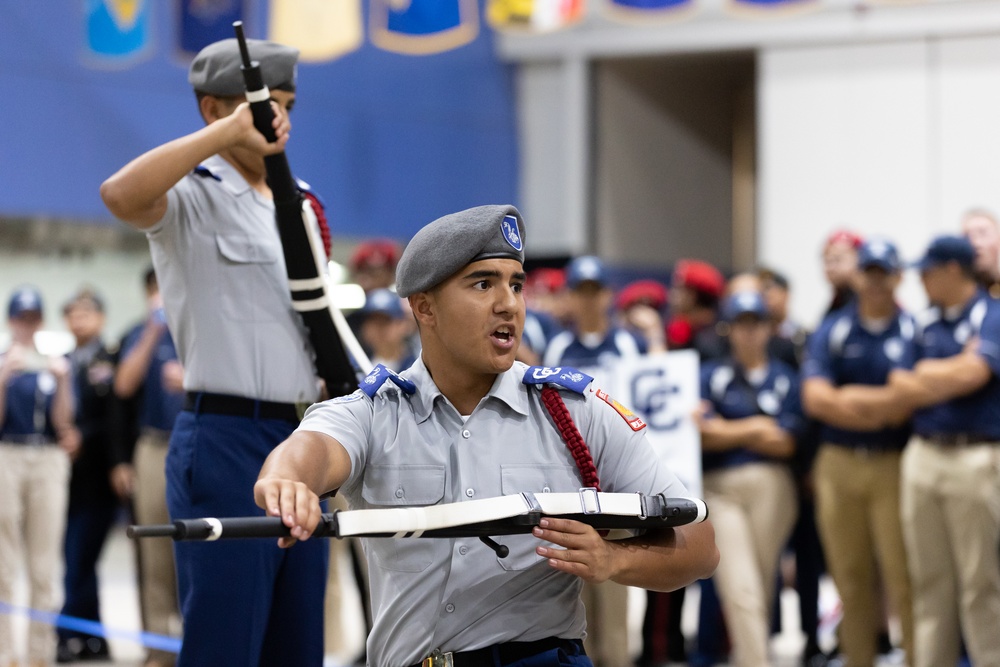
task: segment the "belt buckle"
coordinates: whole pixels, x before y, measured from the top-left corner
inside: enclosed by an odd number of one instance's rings
[[[451,652],[442,653],[439,649],[435,649],[431,654],[421,662],[421,667],[454,667],[453,653]]]

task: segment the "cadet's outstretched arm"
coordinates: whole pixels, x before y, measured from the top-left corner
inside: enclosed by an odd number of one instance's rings
[[[350,473],[351,462],[346,450],[337,440],[321,433],[308,431],[296,431],[267,456],[254,488],[255,502],[270,516],[281,517],[284,524],[291,529],[291,538],[279,538],[279,545],[283,547],[291,546],[298,539],[305,540],[311,535],[320,519],[319,496],[342,485]]]

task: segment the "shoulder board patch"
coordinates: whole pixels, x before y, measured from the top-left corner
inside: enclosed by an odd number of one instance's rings
[[[222,181],[221,177],[212,172],[209,168],[203,165],[198,165],[193,171],[193,173],[199,176],[207,178],[212,178],[220,182]]]
[[[413,394],[416,390],[416,385],[411,381],[399,375],[390,369],[379,363],[359,384],[360,390],[370,397],[373,397],[386,380],[391,379],[401,389],[408,394]]]
[[[629,409],[615,400],[603,390],[597,388],[595,396],[608,404],[622,417],[633,431],[639,431],[646,427],[646,423]]]
[[[529,385],[535,385],[551,383],[581,394],[594,378],[571,367],[555,367],[533,366],[526,369],[522,382]]]
[[[295,180],[299,190],[303,193],[308,194],[315,198],[322,208],[326,208],[325,203],[314,190],[310,184],[299,178],[295,177]]]

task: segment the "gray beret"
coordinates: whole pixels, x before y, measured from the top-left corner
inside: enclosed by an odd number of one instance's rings
[[[475,261],[497,258],[508,258],[524,263],[524,223],[518,210],[510,205],[490,205],[477,207],[444,216],[427,225],[416,233],[403,252],[396,269],[397,294],[404,297],[433,288],[465,266]]]
[[[191,64],[188,77],[189,82],[195,90],[217,96],[237,96],[245,93],[243,74],[241,70],[242,61],[237,39],[229,38],[208,45],[197,54]],[[264,83],[269,89],[277,89],[295,92],[296,66],[299,55],[299,49],[264,40],[246,39],[251,60],[259,62]]]

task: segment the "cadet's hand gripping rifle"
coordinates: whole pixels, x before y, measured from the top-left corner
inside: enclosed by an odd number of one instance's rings
[[[333,397],[349,394],[356,389],[358,379],[344,344],[351,346],[351,355],[364,372],[370,365],[366,356],[350,331],[343,316],[330,300],[325,279],[325,253],[313,227],[312,212],[292,174],[285,152],[264,156],[267,181],[273,195],[277,226],[281,241],[294,308],[302,317],[314,350],[317,375],[325,381],[329,395]],[[242,70],[247,96],[256,129],[271,143],[277,139],[272,125],[274,117],[269,90],[264,83],[259,63],[251,60],[241,22],[233,23],[243,62]]]

